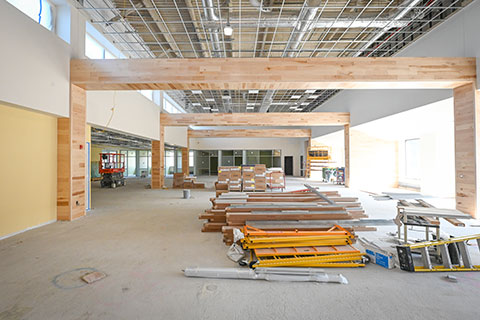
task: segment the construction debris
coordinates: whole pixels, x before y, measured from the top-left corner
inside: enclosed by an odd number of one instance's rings
[[[348,280],[341,274],[327,274],[322,270],[307,268],[259,268],[255,269],[239,268],[208,268],[190,267],[183,270],[185,276],[190,277],[210,278],[229,279],[267,280],[268,281],[286,281],[309,282],[335,283],[344,284],[348,284]]]
[[[87,274],[81,277],[82,280],[89,284],[100,280],[106,277],[106,274],[102,272],[96,271]]]

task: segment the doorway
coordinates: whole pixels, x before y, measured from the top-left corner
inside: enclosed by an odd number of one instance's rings
[[[284,159],[284,167],[285,175],[289,175],[289,176],[293,175],[293,156],[285,156]]]

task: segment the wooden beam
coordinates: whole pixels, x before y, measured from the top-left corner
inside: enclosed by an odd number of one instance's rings
[[[322,112],[315,112],[313,113],[188,113],[174,114],[162,113],[160,122],[164,126],[187,126],[191,125],[198,126],[334,126],[348,124],[350,120],[350,113]]]
[[[477,185],[477,164],[476,160],[478,151],[477,146],[479,142],[477,133],[480,129],[476,123],[479,116],[478,108],[480,104],[480,95],[476,88],[474,82],[454,89],[454,117],[455,139],[455,168],[456,176],[455,180],[456,188],[456,209],[468,213],[474,217],[477,217],[478,196]]]
[[[352,58],[345,57],[341,58],[257,58],[175,59],[107,59],[103,60],[85,59],[71,59],[70,77],[72,83],[88,90],[189,90],[193,89],[218,90],[233,90],[256,89],[268,90],[277,89],[372,89],[395,88],[453,88],[476,80],[476,62],[474,58],[424,57],[418,58],[396,57],[358,57]]]
[[[344,179],[345,187],[349,187],[350,183],[350,126],[351,125],[348,124],[344,125],[344,153],[345,159],[345,175]]]
[[[189,138],[205,138],[224,137],[228,138],[245,137],[268,138],[311,138],[311,129],[233,129],[231,130],[188,130]]]
[[[86,91],[72,84],[70,87],[70,118],[59,118],[57,121],[57,219],[70,221],[77,218],[85,215],[86,191],[85,175],[86,171],[85,143],[86,123]]]

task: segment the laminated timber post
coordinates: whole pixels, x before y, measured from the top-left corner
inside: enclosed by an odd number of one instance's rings
[[[70,118],[59,118],[57,121],[57,219],[62,220],[69,221],[85,215],[86,191],[86,184],[85,180],[86,168],[85,146],[86,120],[86,94],[85,90],[75,85],[70,85]]]
[[[344,181],[345,187],[349,187],[350,183],[350,124],[345,124],[344,127],[344,155],[345,159],[344,160],[345,164]]]
[[[480,125],[479,120],[480,94],[476,87],[474,82],[453,89],[454,103],[454,119],[455,141],[455,174],[456,206],[457,210],[468,213],[474,217],[478,217],[478,206],[479,202],[478,185],[478,167],[480,159],[478,153],[480,149]]]
[[[189,144],[190,134],[190,130],[187,130],[187,147],[185,147],[181,149],[182,155],[182,172],[184,176],[189,176],[190,172],[189,167]]]
[[[152,140],[152,161],[151,184],[151,189],[162,189],[164,186],[164,162],[165,158],[164,137],[164,126],[160,122],[160,140]]]

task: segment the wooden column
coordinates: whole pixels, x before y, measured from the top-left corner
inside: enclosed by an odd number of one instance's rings
[[[345,161],[345,186],[349,188],[350,182],[350,125],[345,123],[344,128],[344,135]]]
[[[85,144],[86,134],[86,91],[72,84],[70,87],[70,118],[59,118],[57,121],[57,219],[69,221],[85,215],[86,188],[85,177],[86,173]]]
[[[165,154],[164,143],[164,126],[160,125],[160,140],[152,140],[152,166],[151,181],[151,185],[152,189],[161,189],[164,185],[164,158]]]
[[[187,176],[190,174],[189,171],[189,148],[182,148],[182,173]]]
[[[456,208],[461,211],[468,213],[475,217],[477,216],[477,151],[477,128],[476,124],[478,116],[477,108],[480,102],[479,94],[476,90],[475,84],[471,83],[454,89],[454,113],[455,147],[455,170],[456,176],[455,180],[456,188]]]

